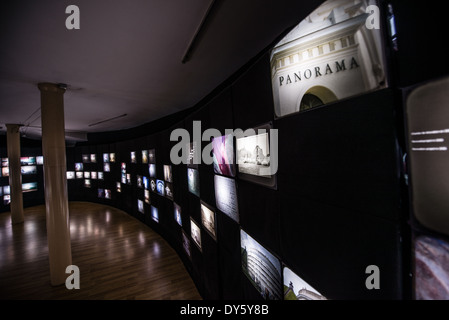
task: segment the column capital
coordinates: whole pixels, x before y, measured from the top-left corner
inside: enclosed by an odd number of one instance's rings
[[[20,127],[24,125],[21,124],[5,124],[7,129],[7,131],[8,133],[11,129],[11,133],[17,133],[20,129]]]
[[[38,83],[38,87],[41,92],[59,93],[64,94],[66,90],[67,85],[63,84],[47,83],[43,82],[45,83]]]

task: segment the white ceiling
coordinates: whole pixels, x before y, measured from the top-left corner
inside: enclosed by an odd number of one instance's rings
[[[5,132],[5,123],[17,123],[25,125],[22,130],[29,137],[40,137],[40,94],[36,84],[40,82],[66,83],[68,87],[64,97],[65,109],[65,127],[70,140],[75,140],[78,132],[82,138],[88,132],[99,132],[123,129],[137,126],[193,106],[252,58],[273,42],[282,32],[298,23],[323,1],[275,0],[217,0],[189,61],[183,64],[182,58],[212,0],[44,0],[3,4],[0,16],[0,127],[0,131]],[[80,10],[80,30],[68,30],[65,26],[67,5],[76,4]],[[93,126],[88,125],[122,115],[128,116]]]

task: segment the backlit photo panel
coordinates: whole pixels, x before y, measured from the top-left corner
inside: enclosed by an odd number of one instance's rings
[[[270,60],[273,96],[276,116],[280,117],[296,112],[305,111],[346,98],[388,87],[385,57],[383,45],[383,34],[381,16],[372,16],[370,10],[366,11],[369,5],[378,5],[377,1],[328,0],[310,14],[299,24],[288,33],[272,50]],[[371,24],[378,21],[378,26]]]
[[[234,177],[235,175],[235,167],[234,152],[233,135],[224,135],[226,136],[216,137],[212,139],[212,150],[214,171],[215,173],[227,176]]]
[[[287,267],[283,267],[284,296],[284,300],[325,300],[327,299],[300,277]]]
[[[212,237],[215,241],[217,239],[216,230],[216,224],[215,213],[207,204],[202,201],[201,202],[201,214],[202,224],[208,232]]]
[[[251,283],[265,300],[282,300],[283,296],[282,291],[282,283],[281,264],[278,258],[277,258],[250,236],[245,231],[241,229],[241,252],[242,270]]]
[[[433,231],[449,235],[449,114],[449,98],[448,94],[449,78],[445,78],[422,86],[414,90],[407,99],[407,120],[409,149],[408,156],[410,161],[409,170],[411,178],[412,204],[415,217],[422,225]]]

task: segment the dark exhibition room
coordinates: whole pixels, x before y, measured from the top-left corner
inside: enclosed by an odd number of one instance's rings
[[[129,0],[21,1],[3,3],[0,22],[0,300],[145,300],[157,311],[158,301],[175,316],[214,316],[273,315],[284,307],[293,312],[300,307],[283,300],[449,300],[449,65],[446,52],[447,14],[432,2],[389,0]]]

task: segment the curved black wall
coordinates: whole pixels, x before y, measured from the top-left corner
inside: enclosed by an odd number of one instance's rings
[[[68,156],[68,170],[74,170],[74,162],[82,162],[82,154],[95,153],[100,161],[96,164],[85,164],[85,171],[102,171],[102,153],[116,152],[116,160],[103,180],[92,180],[92,188],[84,188],[82,179],[68,181],[70,200],[86,200],[108,204],[124,210],[163,235],[179,253],[205,299],[260,299],[259,295],[241,271],[240,250],[240,227],[278,257],[286,265],[329,299],[345,299],[374,298],[399,299],[403,297],[402,223],[400,166],[401,154],[397,137],[395,89],[387,89],[280,119],[274,119],[268,52],[251,64],[245,72],[213,98],[170,128],[132,140],[75,147]],[[145,215],[138,212],[137,199],[144,200],[143,189],[136,186],[136,175],[148,176],[148,165],[141,163],[140,150],[156,149],[157,178],[163,179],[163,164],[171,164],[170,151],[176,142],[170,142],[170,132],[176,128],[184,128],[192,134],[192,122],[201,120],[202,131],[208,128],[229,129],[254,127],[271,121],[279,133],[279,170],[277,176],[277,189],[272,189],[237,178],[240,223],[235,222],[217,209],[217,242],[202,228],[202,252],[191,242],[192,258],[188,258],[183,249],[181,229],[173,217],[173,201],[151,192],[151,204],[159,209],[159,224],[150,218],[150,206],[145,203]],[[200,178],[200,198],[190,193],[187,188],[187,165],[173,165],[174,201],[182,207],[183,230],[190,236],[190,216],[201,225],[200,200],[215,207],[213,166],[201,164],[199,168]],[[373,264],[379,266],[382,276],[382,290],[367,290],[365,268]],[[128,171],[132,176],[132,185],[122,185],[121,193],[116,193],[116,182],[120,180],[120,162],[126,162]],[[97,188],[111,189],[112,200],[98,199]],[[130,151],[137,151],[137,164],[130,163]]]

